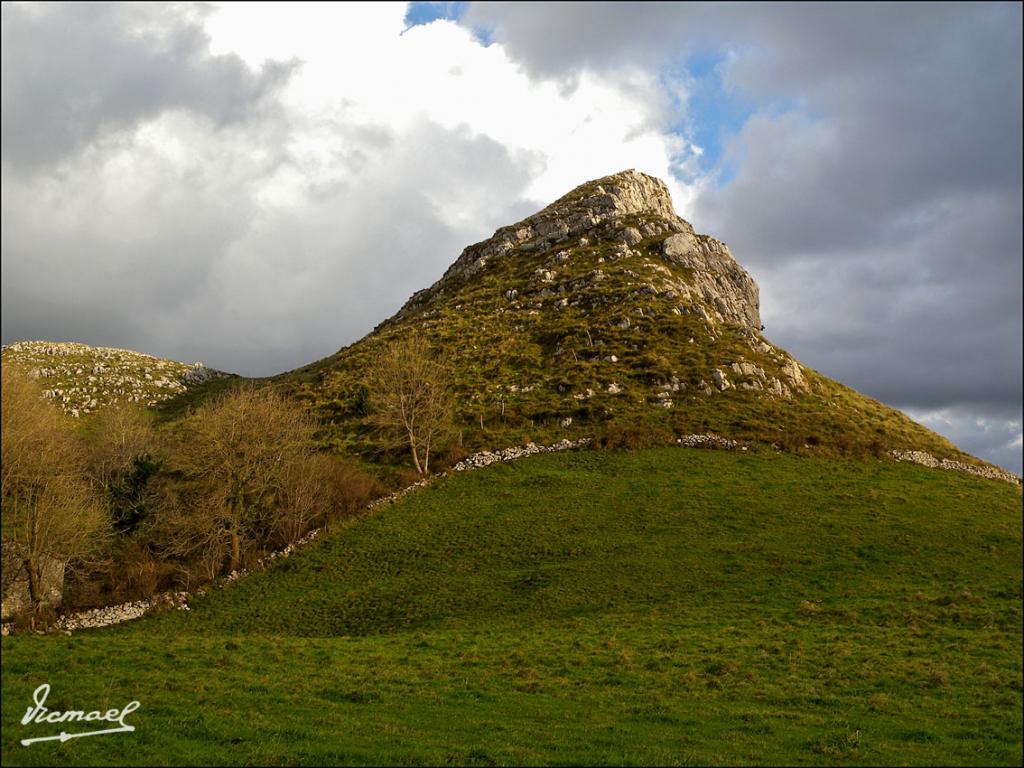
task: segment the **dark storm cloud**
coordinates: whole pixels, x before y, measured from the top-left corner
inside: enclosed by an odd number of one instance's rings
[[[954,405],[935,411],[920,411],[909,407],[901,406],[916,420],[941,434],[958,436],[957,445],[967,452],[1020,474],[1022,445],[1019,412],[1013,414],[1012,409],[980,410],[975,406],[962,406]]]
[[[286,158],[279,148],[289,128],[276,104],[276,94],[285,84],[295,64],[269,62],[259,71],[250,70],[236,55],[212,56],[201,22],[204,7],[167,4],[3,4],[2,159],[3,163],[2,314],[4,342],[27,338],[66,339],[168,355],[171,350],[190,360],[204,350],[189,349],[200,329],[192,329],[176,343],[167,336],[189,312],[189,297],[210,278],[226,248],[243,234],[256,211],[245,182],[271,174]],[[160,147],[174,142],[184,162],[175,162]],[[265,147],[262,159],[253,159],[238,147]],[[161,136],[151,132],[156,120],[163,120]]]
[[[203,7],[136,3],[82,3],[30,5],[5,3],[2,8],[2,140],[4,161],[19,169],[53,163],[89,144],[97,135],[131,127],[138,121],[169,109],[181,108],[200,113],[219,124],[233,123],[254,114],[286,81],[295,63],[270,62],[254,73],[235,55],[214,56],[208,52],[208,39],[197,16]]]
[[[686,219],[723,239],[761,283],[767,334],[810,365],[884,401],[921,412],[952,408],[961,415],[944,423],[958,441],[978,447],[1000,431],[963,416],[967,408],[1005,420],[1019,435],[1021,416],[1021,267],[1022,101],[1020,4],[547,4],[542,8],[477,2],[461,22],[485,30],[537,77],[573,80],[582,66],[607,71],[634,63],[677,73],[690,56],[716,51],[725,58],[718,76],[733,98],[744,102],[752,114],[735,135],[724,139],[720,181],[703,187]],[[1020,472],[1020,450],[1000,438],[1002,460]]]
[[[768,336],[783,342],[809,364],[887,402],[911,403],[920,408],[934,408],[953,402],[1021,407],[1021,358],[1017,344],[1021,334],[1020,287],[1020,232],[1004,225],[1020,217],[1020,192],[997,199],[961,199],[935,210],[915,236],[848,252],[836,251],[777,262],[768,261],[753,270],[761,282]],[[1017,252],[1016,260],[1003,256]]]

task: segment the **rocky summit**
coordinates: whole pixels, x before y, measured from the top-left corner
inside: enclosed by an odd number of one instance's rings
[[[306,401],[323,421],[325,441],[350,449],[373,451],[367,421],[368,391],[362,370],[387,341],[411,334],[428,338],[451,373],[460,440],[465,449],[615,434],[640,442],[662,441],[688,434],[708,434],[804,450],[883,455],[886,450],[920,449],[941,457],[970,460],[947,441],[901,414],[811,370],[762,336],[758,287],[723,242],[696,230],[675,212],[667,186],[657,178],[629,170],[583,184],[526,219],[497,230],[491,238],[466,248],[435,284],[414,294],[396,315],[379,325],[369,336],[329,357],[277,379]]]
[[[695,233],[692,226],[675,214],[667,187],[663,181],[632,170],[583,185],[524,221],[498,230],[490,239],[467,248],[434,286],[413,296],[398,317],[448,292],[452,292],[494,261],[560,248],[535,274],[543,284],[555,284],[561,267],[573,256],[575,261],[586,261],[587,251],[599,251],[608,241],[617,245],[607,261],[613,262],[644,254],[641,244],[660,243],[660,252],[653,254],[666,264],[688,271],[681,275],[652,264],[643,264],[651,281],[643,286],[680,301],[679,309],[699,307],[719,322],[730,322],[759,331],[758,287],[719,239]],[[537,299],[547,298],[553,289],[563,297],[582,287],[560,281]],[[590,274],[591,282],[600,280],[608,267]]]

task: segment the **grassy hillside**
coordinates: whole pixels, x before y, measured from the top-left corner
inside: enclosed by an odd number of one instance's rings
[[[1022,684],[1021,495],[1013,486],[955,473],[888,463],[663,449],[632,453],[596,452],[545,455],[451,478],[335,533],[266,573],[197,601],[191,610],[70,637],[17,637],[3,639],[3,759],[5,764],[65,762],[434,764],[577,763],[1021,764]],[[136,733],[24,748],[16,740],[55,729],[17,724],[33,688],[44,681],[53,685],[53,707],[115,707],[137,698]]]
[[[306,403],[322,421],[324,443],[368,456],[377,448],[367,416],[372,403],[372,382],[365,381],[366,366],[390,340],[416,335],[429,339],[452,377],[454,408],[465,449],[502,447],[527,439],[541,442],[625,430],[634,433],[634,444],[655,444],[672,434],[709,432],[828,455],[879,455],[890,449],[916,448],[943,457],[972,461],[944,439],[895,410],[804,367],[764,337],[758,316],[757,287],[721,241],[693,233],[693,227],[672,213],[669,194],[657,180],[631,171],[586,183],[542,211],[467,249],[436,285],[413,296],[403,309],[365,338],[330,357],[279,377],[276,381]],[[617,190],[615,198],[594,190]]]

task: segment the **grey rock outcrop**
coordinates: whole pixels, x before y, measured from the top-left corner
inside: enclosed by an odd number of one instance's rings
[[[527,306],[533,309],[576,307],[572,294],[604,280],[608,275],[597,269],[586,279],[559,283],[558,272],[551,268],[569,262],[579,250],[603,246],[601,261],[617,262],[630,258],[643,258],[644,276],[629,268],[620,273],[636,280],[635,295],[641,299],[658,296],[681,302],[674,314],[694,313],[712,327],[718,324],[738,325],[756,333],[760,331],[758,286],[720,240],[694,232],[693,227],[675,213],[667,186],[660,180],[632,169],[581,185],[531,217],[497,230],[491,238],[467,247],[434,286],[414,294],[393,320],[422,310],[436,298],[453,293],[487,267],[503,260],[551,251],[543,266],[534,270],[529,284],[503,287],[502,295],[511,302],[530,296]],[[619,328],[629,328],[629,319],[620,320]]]
[[[720,391],[724,391],[735,386],[729,381],[725,372],[715,367],[711,372],[713,381]]]
[[[759,313],[759,290],[757,284],[737,262],[725,244],[711,236],[696,234],[690,229],[666,238],[662,246],[664,260],[693,271],[692,285],[689,298],[700,301],[719,315],[722,321],[760,330],[761,325]]]
[[[581,185],[539,212],[515,224],[498,229],[491,238],[468,247],[434,285],[413,295],[396,317],[420,308],[431,298],[477,274],[491,262],[515,252],[539,252],[561,243],[584,246],[591,242],[584,236],[601,225],[629,215],[640,214],[659,220],[646,222],[641,227],[623,226],[616,236],[624,249],[646,237],[674,232],[693,231],[691,226],[675,214],[667,186],[660,180],[632,169],[602,179]]]

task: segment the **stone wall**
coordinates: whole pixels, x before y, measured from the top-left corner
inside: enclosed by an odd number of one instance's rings
[[[989,479],[999,480],[1020,486],[1022,482],[1021,478],[1011,473],[989,465],[975,465],[948,459],[939,459],[926,452],[910,450],[894,450],[889,453],[898,461],[910,462],[933,468],[970,473]]]

